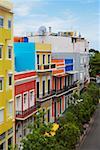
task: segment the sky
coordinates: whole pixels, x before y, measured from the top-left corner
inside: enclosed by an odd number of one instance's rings
[[[82,36],[86,38],[90,43],[90,48],[94,48],[95,49],[100,50],[100,0],[12,0],[14,4],[14,34],[20,36],[20,35],[24,35],[30,32],[36,33],[38,30],[40,26],[46,26],[47,29],[47,31],[49,26],[52,27],[52,32],[67,31],[73,30],[74,31],[80,32]]]

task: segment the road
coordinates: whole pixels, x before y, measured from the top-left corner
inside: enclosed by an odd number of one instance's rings
[[[80,150],[100,150],[100,104],[99,104],[97,109],[95,113],[94,122],[87,136],[84,141],[80,147]]]

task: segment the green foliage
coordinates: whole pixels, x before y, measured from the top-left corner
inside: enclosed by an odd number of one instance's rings
[[[38,115],[36,117],[35,126],[31,126],[31,133],[24,138],[22,142],[23,142],[23,150],[64,150],[71,150],[75,149],[75,146],[79,140],[80,136],[83,132],[83,127],[85,123],[88,123],[96,108],[96,106],[98,103],[98,102],[100,95],[100,90],[95,83],[90,83],[86,91],[82,93],[80,97],[76,94],[73,95],[74,98],[76,102],[74,104],[70,105],[66,112],[63,116],[59,118],[59,122],[58,120],[60,126],[58,130],[56,131],[56,135],[54,136],[49,137],[45,135],[46,132],[50,132],[52,127],[52,124],[47,124],[49,125],[43,124],[43,112],[40,111]],[[76,101],[80,99],[81,97],[82,101],[78,102]]]
[[[80,131],[78,127],[73,123],[69,123],[65,124],[61,127],[60,128],[57,132],[56,136],[57,142],[58,140],[59,145],[61,145],[65,148],[69,150],[71,150],[75,149],[75,145],[78,141],[80,136]]]
[[[99,52],[95,52],[94,56],[90,58],[90,75],[91,77],[95,77],[97,76],[95,75],[100,73],[100,53]]]

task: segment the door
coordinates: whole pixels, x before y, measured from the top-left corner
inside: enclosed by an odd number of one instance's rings
[[[54,102],[54,118],[56,122],[56,102]]]
[[[43,97],[45,94],[45,81],[43,81]]]
[[[55,92],[57,87],[56,86],[57,81],[56,83],[56,77],[55,80]]]
[[[50,80],[48,80],[48,94],[50,94]]]
[[[50,122],[50,108],[48,111],[48,122]]]
[[[39,98],[39,82],[37,82],[37,98]]]

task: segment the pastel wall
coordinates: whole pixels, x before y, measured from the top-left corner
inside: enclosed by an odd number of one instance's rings
[[[15,71],[19,72],[24,71],[35,70],[35,62],[36,64],[35,57],[36,54],[35,49],[35,44],[33,43],[14,43],[14,47],[15,59]]]

